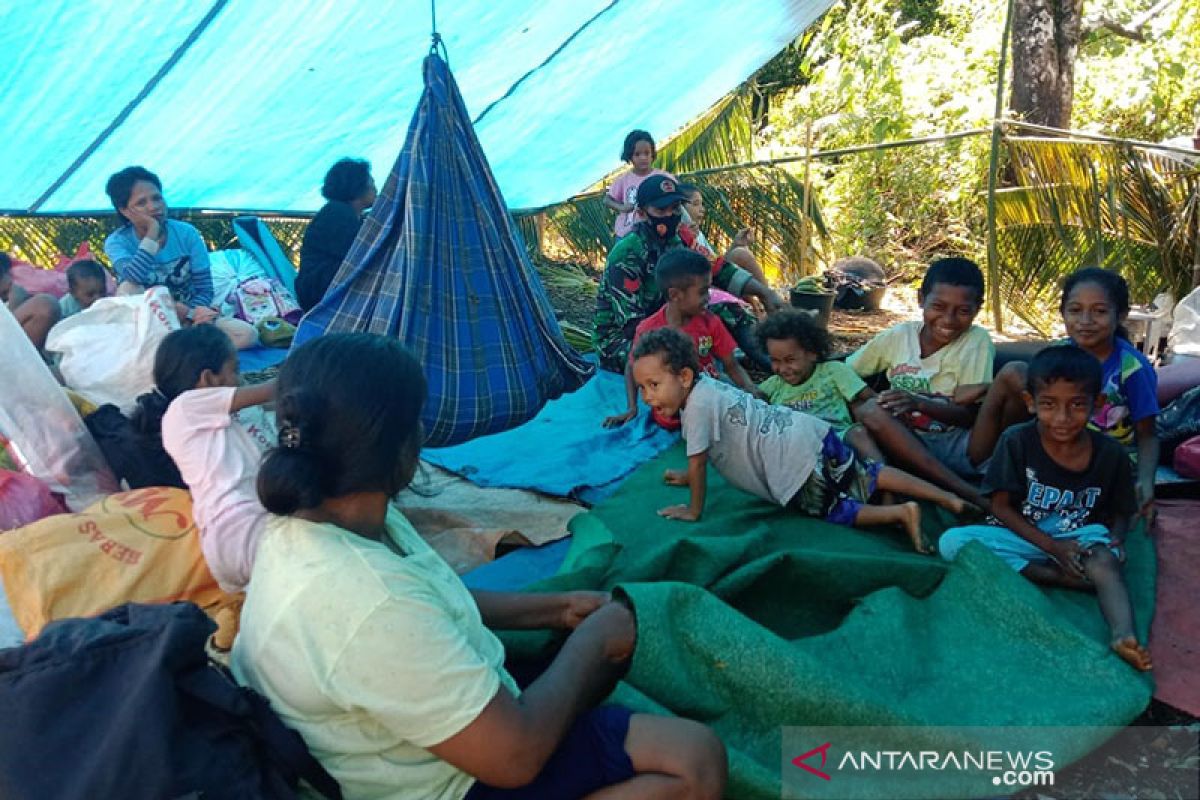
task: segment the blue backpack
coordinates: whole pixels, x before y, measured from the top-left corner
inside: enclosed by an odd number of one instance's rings
[[[61,620],[50,624],[31,644],[0,651],[0,797],[10,800],[117,798],[160,800],[174,798],[293,799],[300,778],[329,799],[342,797],[337,783],[310,754],[299,734],[285,727],[262,696],[235,683],[225,669],[209,661],[204,647],[216,625],[192,603],[165,605],[126,604],[95,618]]]

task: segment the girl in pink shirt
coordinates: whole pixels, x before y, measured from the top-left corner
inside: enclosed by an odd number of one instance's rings
[[[653,139],[648,132],[641,130],[633,130],[625,137],[621,158],[633,168],[619,176],[609,188],[603,199],[605,206],[617,212],[614,230],[618,239],[629,233],[638,221],[636,214],[636,190],[643,180],[651,175],[662,175],[674,178],[670,173],[651,167],[656,155],[656,147]]]
[[[196,325],[169,333],[156,352],[154,375],[164,448],[175,462],[192,495],[194,516],[205,560],[221,588],[231,593],[245,590],[267,514],[257,498],[255,482],[263,451],[274,444],[274,434],[263,420],[256,424],[238,415],[241,410],[266,403],[274,398],[274,382],[239,388],[237,351],[228,336],[214,325]]]

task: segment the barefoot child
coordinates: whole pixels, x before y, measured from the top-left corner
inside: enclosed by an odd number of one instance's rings
[[[1055,346],[1039,353],[1028,366],[1026,401],[1036,420],[1010,428],[1001,439],[985,479],[985,492],[992,494],[992,524],[954,528],[945,533],[938,544],[943,557],[950,561],[970,540],[982,543],[1029,579],[1039,583],[1097,591],[1102,612],[1111,629],[1111,648],[1139,671],[1151,669],[1150,656],[1135,636],[1131,603],[1121,573],[1122,543],[1132,513],[1136,510],[1130,464],[1122,446],[1087,427],[1102,386],[1100,364],[1081,349]]]
[[[241,592],[247,585],[267,515],[256,494],[255,482],[264,447],[232,415],[242,409],[266,403],[274,398],[274,382],[239,388],[237,351],[229,337],[215,325],[196,325],[169,333],[156,352],[155,380],[158,387],[156,412],[143,407],[142,413],[157,413],[161,418],[162,442],[192,493],[194,517],[200,534],[201,549],[214,577],[226,592]]]
[[[891,388],[855,408],[855,413],[890,459],[978,504],[986,503],[971,484],[982,476],[1001,431],[1028,418],[1020,394],[1024,386],[1024,370],[1006,367],[993,381],[994,347],[986,330],[974,324],[984,296],[984,279],[977,265],[964,258],[944,258],[931,263],[918,293],[923,319],[899,324],[880,333],[846,361],[862,378],[885,372]],[[963,395],[964,386],[974,390]]]
[[[860,457],[868,461],[883,461],[883,456],[863,427],[854,422],[852,410],[876,395],[855,372],[843,362],[828,360],[832,346],[829,334],[807,312],[791,309],[769,316],[757,326],[756,333],[761,345],[768,353],[774,374],[759,385],[768,402],[806,413],[828,422],[853,447]]]
[[[759,396],[758,389],[734,356],[736,343],[724,324],[708,308],[711,273],[709,262],[703,255],[689,249],[673,248],[662,255],[655,269],[656,282],[666,292],[667,302],[662,308],[638,324],[633,341],[635,347],[640,337],[653,330],[669,327],[681,330],[691,338],[697,350],[701,372],[720,380],[715,362],[719,359],[729,379],[748,392]],[[628,404],[625,414],[608,417],[603,423],[605,427],[618,426],[632,419],[637,413],[636,403],[637,389],[633,378],[632,358],[626,364],[625,375]],[[655,422],[671,431],[679,428],[678,418],[666,418],[653,411]]]
[[[652,175],[673,176],[663,170],[651,168],[657,152],[655,142],[649,133],[643,130],[633,130],[625,137],[621,155],[622,160],[630,164],[631,169],[618,177],[609,188],[603,198],[604,205],[618,213],[614,225],[614,233],[618,239],[628,234],[639,221],[636,214],[637,206],[637,188],[644,179]]]
[[[863,526],[893,524],[902,526],[918,552],[934,552],[920,532],[920,509],[915,502],[887,506],[866,504],[879,488],[933,501],[957,513],[963,511],[964,501],[898,469],[859,461],[828,423],[809,415],[766,403],[701,373],[693,343],[680,332],[666,327],[646,334],[634,349],[634,375],[647,403],[663,416],[680,416],[688,455],[687,471],[668,470],[664,477],[668,484],[690,487],[691,503],[660,509],[660,516],[696,522],[703,512],[706,493],[706,472],[709,459],[729,483],[761,498],[837,524]]]

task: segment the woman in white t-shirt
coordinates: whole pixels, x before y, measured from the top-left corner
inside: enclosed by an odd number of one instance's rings
[[[269,453],[258,475],[258,493],[271,517],[260,540],[232,658],[236,678],[267,696],[277,713],[296,730],[349,797],[438,800],[591,797],[611,786],[623,796],[719,798],[725,786],[726,759],[722,744],[708,728],[691,721],[637,714],[616,706],[594,706],[611,692],[633,653],[637,631],[630,609],[603,593],[514,594],[471,592],[388,501],[414,477],[423,437],[420,415],[426,389],[420,366],[396,340],[367,334],[332,334],[309,342],[292,353],[278,377],[279,447]],[[571,631],[553,663],[522,691],[505,668],[503,646],[488,628],[563,628]]]

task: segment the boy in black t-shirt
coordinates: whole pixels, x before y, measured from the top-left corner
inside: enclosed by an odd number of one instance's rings
[[[1112,650],[1138,670],[1151,670],[1151,657],[1135,636],[1130,598],[1122,576],[1123,540],[1136,506],[1133,477],[1127,454],[1115,440],[1086,428],[1103,380],[1099,363],[1077,347],[1053,347],[1040,352],[1029,365],[1025,399],[1035,420],[1008,429],[1001,438],[985,476],[983,491],[991,496],[993,515],[988,524],[954,528],[945,533],[938,544],[943,557],[950,561],[967,542],[978,541],[1034,582],[1096,591],[1102,612],[1110,627]]]

